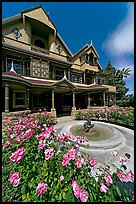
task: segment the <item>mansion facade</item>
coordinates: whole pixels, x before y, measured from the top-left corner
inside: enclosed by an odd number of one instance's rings
[[[79,109],[89,109],[94,106],[102,106],[109,105],[110,101],[115,102],[116,87],[107,85],[104,84],[104,79],[103,70],[98,60],[99,56],[92,43],[86,45],[73,55],[59,34],[54,24],[41,6],[37,6],[37,7],[22,11],[20,14],[3,20],[2,23],[2,112],[10,112],[31,109],[29,110],[44,108],[56,116],[60,114],[72,114]]]

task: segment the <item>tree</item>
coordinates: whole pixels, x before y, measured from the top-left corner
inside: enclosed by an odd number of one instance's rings
[[[112,66],[112,65],[109,60],[107,66],[103,72],[104,72],[106,76],[105,77],[105,84],[109,85],[116,86],[116,92],[117,90],[116,97],[116,101],[121,100],[125,95],[128,91],[129,89],[125,87],[126,83],[125,84],[124,78],[127,78],[128,75],[130,75],[130,70],[131,72],[130,68],[124,68],[121,70],[119,70]]]

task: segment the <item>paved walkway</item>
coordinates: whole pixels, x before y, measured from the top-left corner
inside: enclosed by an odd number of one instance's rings
[[[134,171],[134,131],[124,127],[119,126],[112,124],[112,126],[116,128],[123,133],[124,139],[122,143],[118,146],[111,149],[92,149],[88,149],[81,147],[80,148],[81,151],[85,152],[91,156],[91,157],[95,157],[98,165],[98,167],[100,163],[101,165],[105,163],[110,164],[108,165],[114,164],[119,167],[120,165],[120,161],[119,163],[120,157],[120,156],[123,157],[125,153],[129,153],[131,156],[130,160],[131,161],[127,162],[127,172],[130,170]],[[61,133],[62,128],[66,125],[74,123],[73,122],[73,120],[69,117],[71,116],[64,116],[66,117],[62,117],[58,118],[58,122],[55,126],[56,133]],[[113,157],[111,153],[113,151],[117,151],[118,153],[119,154],[115,157]],[[99,123],[103,124],[110,125],[109,123],[101,122]],[[114,170],[114,169],[115,168],[111,169]],[[92,122],[93,124],[93,121]]]

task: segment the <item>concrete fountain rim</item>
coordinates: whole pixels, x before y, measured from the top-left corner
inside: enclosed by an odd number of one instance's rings
[[[101,126],[111,128],[113,132],[113,136],[111,138],[101,141],[84,141],[84,143],[80,143],[79,141],[79,145],[82,147],[84,147],[88,149],[111,149],[120,145],[124,140],[123,134],[122,133],[119,129],[115,127],[111,124],[107,123],[109,124],[105,124],[102,122],[96,121],[92,121],[92,124],[99,124]],[[67,124],[66,125],[62,127],[61,132],[61,134],[65,134],[66,132],[70,132],[70,128],[74,126],[75,125],[83,125],[85,121],[86,120],[81,120],[79,121],[72,121],[71,123]],[[74,140],[70,139],[69,140],[69,141],[74,142]]]

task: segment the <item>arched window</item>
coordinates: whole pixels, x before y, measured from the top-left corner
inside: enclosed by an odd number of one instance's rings
[[[45,44],[40,40],[35,40],[34,45],[38,47],[46,49],[45,48]]]

